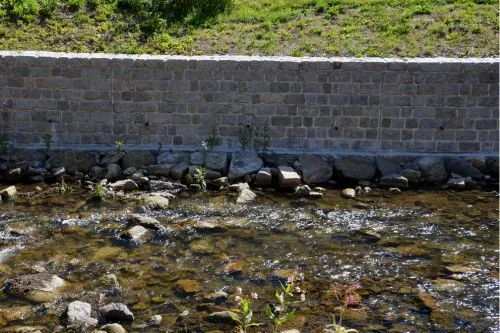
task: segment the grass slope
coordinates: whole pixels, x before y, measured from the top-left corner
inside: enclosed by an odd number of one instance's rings
[[[81,7],[58,4],[52,16],[42,19],[38,17],[30,22],[15,20],[0,8],[0,49],[17,50],[24,49],[81,52],[143,53],[162,54],[222,54],[316,56],[393,56],[416,57],[428,56],[485,57],[498,55],[498,0],[262,0],[235,0],[230,10],[201,24],[193,25],[188,21],[162,24],[155,33],[143,34],[139,17],[118,8],[118,0],[82,0]]]

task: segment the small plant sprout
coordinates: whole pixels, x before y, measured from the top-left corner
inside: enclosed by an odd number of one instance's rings
[[[106,197],[106,194],[105,189],[102,183],[100,182],[98,182],[93,188],[91,193],[92,195],[92,199],[99,201],[103,201]]]
[[[47,132],[42,137],[43,140],[45,145],[45,153],[47,156],[50,155],[51,149],[53,135],[51,134],[53,133]]]
[[[205,140],[207,147],[211,150],[209,151],[213,151],[215,147],[219,145],[219,139],[217,136],[217,126],[212,124],[210,132],[210,136]]]
[[[194,175],[194,179],[196,183],[200,185],[202,190],[204,190],[206,189],[206,185],[205,178],[207,173],[207,169],[203,166],[195,169],[196,171]]]
[[[115,142],[115,154],[118,156],[122,155],[122,151],[125,143],[124,142],[123,140],[118,140],[116,141]]]
[[[279,304],[268,304],[266,308],[266,316],[271,322],[272,333],[278,332],[279,327],[295,317],[295,309],[288,311],[288,298],[295,296],[294,293],[299,294],[300,300],[305,302],[305,291],[298,285],[303,279],[303,274],[294,274],[288,278],[285,286],[280,283],[281,288],[276,291],[275,296]]]
[[[241,287],[236,287],[236,293],[235,300],[238,305],[238,309],[231,309],[229,312],[231,318],[237,325],[237,333],[247,333],[249,327],[257,327],[262,325],[262,323],[258,323],[253,321],[253,311],[251,307],[250,299],[258,300],[258,295],[255,291],[251,293],[249,298],[244,297],[242,291]]]

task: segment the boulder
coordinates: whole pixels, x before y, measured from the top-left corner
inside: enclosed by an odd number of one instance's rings
[[[92,178],[94,178],[100,180],[105,178],[107,173],[107,172],[106,168],[103,168],[99,166],[94,166],[90,169],[89,174]]]
[[[20,168],[15,168],[8,170],[4,175],[5,179],[8,181],[14,182],[20,179],[22,175],[22,169]]]
[[[75,327],[83,329],[90,327],[96,326],[98,324],[98,320],[91,317],[91,305],[87,303],[78,301],[75,301],[68,304],[66,311],[67,323],[68,321],[68,326]]]
[[[166,198],[162,196],[156,195],[151,195],[143,198],[145,206],[150,209],[157,210],[163,210],[167,209],[169,204],[169,200]]]
[[[486,157],[484,169],[484,173],[491,176],[498,177],[500,168],[499,165],[499,156],[489,156],[487,157]]]
[[[421,158],[416,161],[418,167],[421,172],[423,180],[430,183],[440,183],[444,181],[449,177],[447,172],[442,158],[435,156],[427,156]]]
[[[6,248],[0,250],[0,264],[7,260],[10,257],[20,252],[21,248],[22,247],[15,246],[14,247],[10,247]]]
[[[123,157],[122,161],[122,165],[124,169],[126,169],[130,167],[138,167],[151,165],[155,164],[155,159],[152,153],[149,151],[139,150],[141,151],[133,151],[127,152],[127,154]]]
[[[456,189],[465,189],[466,187],[466,180],[463,178],[452,178],[448,180],[447,185],[449,188]]]
[[[196,280],[190,279],[181,279],[176,282],[174,287],[175,291],[181,294],[190,295],[196,294],[197,292],[201,291],[201,288],[199,284]]]
[[[116,192],[121,190],[125,191],[129,191],[138,189],[139,187],[136,182],[130,179],[124,179],[126,180],[121,180],[107,185],[110,189]]]
[[[152,230],[159,231],[165,228],[157,219],[148,216],[136,214],[131,214],[126,218],[129,222],[134,224],[139,225],[147,229]]]
[[[66,172],[66,171],[65,167],[59,167],[55,168],[52,172],[52,176],[55,177],[59,177],[65,174]]]
[[[374,160],[370,158],[354,156],[350,156],[342,159],[336,159],[334,162],[334,169],[336,176],[342,179],[347,180],[371,180],[375,176],[376,170],[376,165]]]
[[[384,157],[378,157],[377,156],[376,161],[377,168],[382,176],[390,175],[395,174],[399,174],[402,170],[401,163],[397,162],[390,158]]]
[[[255,201],[256,195],[256,194],[249,189],[244,189],[240,191],[238,197],[237,196],[236,202],[240,204],[244,204],[249,203]]]
[[[0,195],[2,200],[4,201],[13,200],[16,198],[17,194],[17,190],[15,186],[9,186],[0,191]]]
[[[261,168],[257,173],[254,181],[254,185],[259,186],[268,186],[272,184],[272,177],[271,168]]]
[[[126,153],[121,152],[118,154],[115,152],[108,152],[101,158],[100,165],[106,167],[110,164],[119,164],[120,161],[125,154]]]
[[[228,166],[228,161],[227,154],[222,152],[208,152],[205,154],[203,152],[195,152],[190,155],[190,160],[191,164],[196,165],[204,165],[208,169],[221,172],[223,175],[226,171]]]
[[[454,173],[459,175],[463,177],[463,178],[470,177],[475,180],[479,180],[483,178],[483,173],[475,167],[468,161],[463,158],[454,157],[450,157],[445,159],[445,164],[446,170],[450,173]]]
[[[245,176],[251,174],[255,173],[260,170],[263,164],[262,160],[256,153],[240,151],[233,153],[231,161],[229,168],[228,177],[231,180],[237,179]]]
[[[188,171],[189,165],[187,162],[180,162],[172,167],[170,171],[171,173],[171,177],[176,180],[181,180]]]
[[[355,189],[349,188],[345,188],[347,189],[343,189],[341,193],[342,197],[349,199],[354,198],[356,197],[356,193]]]
[[[110,303],[100,308],[100,314],[108,320],[112,321],[125,322],[129,322],[134,320],[134,315],[125,304],[121,303]]]
[[[151,165],[148,167],[149,173],[149,174],[154,175],[168,177],[171,175],[171,170],[174,165],[170,164],[158,164],[156,165]]]
[[[398,174],[387,174],[389,175],[382,176],[379,180],[379,185],[385,187],[393,187],[404,188],[408,188],[408,179],[405,177]]]
[[[112,181],[116,180],[122,177],[122,171],[121,167],[117,164],[112,164],[114,163],[107,165],[105,179]]]
[[[157,156],[157,163],[160,164],[171,164],[173,165],[178,164],[184,162],[184,163],[188,163],[190,158],[189,153],[181,152],[163,152]]]
[[[128,177],[129,177],[135,174],[136,172],[137,174],[137,168],[133,167],[128,167],[130,168],[125,169],[123,172],[124,175]]]
[[[286,189],[293,189],[300,185],[300,181],[301,179],[297,172],[292,168],[287,166],[280,166],[278,167],[279,175],[278,173],[279,184],[281,188]]]
[[[215,312],[210,314],[203,319],[205,320],[212,323],[229,323],[234,324],[234,320],[233,319],[234,313],[233,313],[229,311],[218,311],[220,312]]]
[[[64,167],[69,170],[87,172],[95,165],[99,163],[99,157],[97,153],[80,151],[57,151],[51,153],[49,159],[46,161],[45,166],[48,169],[59,167]]]
[[[421,181],[421,172],[417,170],[409,169],[403,169],[400,173],[400,175],[406,178],[407,178],[408,182],[411,183],[417,184],[418,183]]]
[[[332,177],[333,171],[332,167],[322,158],[316,155],[303,154],[299,158],[300,165],[303,179],[306,183],[310,184],[314,184],[325,183]]]

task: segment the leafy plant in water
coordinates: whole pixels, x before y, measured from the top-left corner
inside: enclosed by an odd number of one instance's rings
[[[123,140],[118,140],[116,141],[115,142],[115,155],[117,156],[121,156],[122,154],[122,150],[125,144]]]
[[[253,321],[253,311],[251,307],[251,303],[249,299],[242,296],[242,290],[238,286],[237,291],[236,301],[238,302],[239,308],[237,309],[230,309],[229,313],[233,321],[234,321],[238,324],[237,331],[239,333],[247,333],[248,328],[253,327],[257,327],[262,325],[262,323],[258,323]],[[257,299],[258,297],[257,293],[252,292],[250,297],[253,299]]]
[[[53,137],[52,133],[48,132],[42,136],[45,146],[45,153],[47,156],[50,155],[52,143],[52,139]]]
[[[206,184],[205,179],[207,172],[207,171],[206,167],[202,166],[195,169],[196,171],[194,175],[194,179],[196,183],[200,185],[203,190],[206,189]]]
[[[295,309],[287,311],[288,306],[287,302],[289,297],[293,297],[295,292],[296,293],[300,294],[300,298],[303,302],[305,299],[305,291],[301,289],[298,283],[303,280],[303,274],[297,274],[299,275],[294,274],[288,278],[286,285],[284,286],[280,283],[281,288],[276,291],[275,296],[278,302],[278,305],[268,304],[266,308],[266,316],[271,322],[272,333],[277,332],[280,326],[287,322],[295,317]]]
[[[106,197],[106,192],[102,183],[98,182],[93,188],[91,193],[92,195],[92,199],[94,199],[98,201],[103,201]]]
[[[349,308],[355,310],[359,310],[361,307],[361,297],[357,292],[362,286],[358,284],[353,284],[351,285],[347,285],[333,286],[331,290],[339,305],[335,308],[339,311],[339,322],[337,325],[335,313],[332,316],[332,323],[326,326],[327,332],[342,333],[353,333],[358,331],[353,329],[348,329],[342,326],[342,321],[344,312]]]

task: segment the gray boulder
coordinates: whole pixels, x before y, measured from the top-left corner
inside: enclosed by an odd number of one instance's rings
[[[157,164],[155,165],[150,165],[148,168],[150,174],[153,175],[162,176],[167,177],[171,175],[171,170],[174,165],[170,164]]]
[[[420,158],[416,162],[418,167],[421,172],[423,180],[430,183],[439,183],[443,182],[448,179],[448,175],[442,158],[434,156],[428,156]]]
[[[51,153],[49,159],[46,161],[45,166],[48,169],[59,167],[64,167],[69,170],[87,172],[95,165],[98,164],[99,158],[98,153],[79,151],[57,151]]]
[[[121,303],[110,303],[100,308],[100,314],[108,320],[112,321],[125,322],[129,322],[134,320],[134,315],[125,304]]]
[[[249,189],[247,189],[245,188],[239,192],[239,194],[236,200],[236,202],[240,204],[244,204],[249,203],[255,201],[256,197],[256,194]]]
[[[110,189],[116,192],[119,191],[128,191],[135,190],[139,188],[137,184],[137,183],[130,179],[124,179],[126,180],[121,180],[107,185]]]
[[[354,198],[356,197],[356,193],[355,189],[349,188],[345,188],[347,189],[343,189],[341,193],[342,197],[349,199]]]
[[[187,190],[186,186],[180,183],[165,181],[155,180],[151,180],[148,182],[148,186],[151,191],[167,191],[172,193],[176,193],[178,192]]]
[[[332,167],[323,159],[317,155],[302,154],[299,159],[302,174],[304,182],[310,184],[314,184],[325,183],[332,177],[333,171]]]
[[[68,304],[66,311],[67,323],[68,321],[68,326],[75,327],[83,329],[90,327],[96,326],[98,324],[98,320],[91,317],[91,305],[87,303],[78,301],[75,301]]]
[[[156,219],[155,218],[143,215],[135,214],[130,214],[127,219],[130,223],[141,226],[149,230],[156,231],[154,232],[158,232],[161,234],[165,234],[168,232],[168,228],[164,226]]]
[[[404,188],[408,188],[408,179],[405,177],[398,174],[390,174],[388,175],[382,176],[379,180],[379,185],[385,187],[393,187]]]
[[[137,244],[141,244],[145,241],[149,234],[147,229],[142,226],[138,225],[137,225],[121,233],[120,238],[123,239],[131,241]]]
[[[208,169],[221,172],[223,175],[226,171],[228,166],[228,159],[226,153],[218,152],[207,152],[205,160],[204,159],[204,152],[195,152],[190,155],[190,160],[191,164],[196,165],[204,165]]]
[[[155,164],[155,159],[153,155],[150,151],[144,151],[140,150],[142,151],[131,151],[126,154],[123,158],[122,161],[122,165],[124,169],[126,169],[130,167],[138,167],[151,165]]]
[[[107,171],[106,168],[103,168],[99,166],[95,166],[90,169],[89,173],[92,178],[98,179],[100,180],[105,178],[106,176]]]
[[[350,156],[342,159],[336,159],[334,162],[334,169],[336,176],[342,179],[349,180],[371,180],[375,176],[376,170],[376,165],[374,160],[370,158],[354,156]]]
[[[105,167],[106,167],[110,164],[118,164],[119,162],[125,154],[125,153],[122,152],[118,154],[115,152],[107,152],[101,159],[101,160],[100,164]]]
[[[172,165],[178,164],[182,162],[188,163],[189,161],[189,153],[181,152],[163,152],[157,156],[157,163],[160,164],[174,164]]]
[[[301,179],[297,172],[292,168],[287,166],[279,166],[278,169],[279,175],[278,173],[279,184],[281,188],[286,189],[293,189],[300,185],[300,181]]]
[[[409,169],[403,169],[400,173],[400,175],[406,178],[411,183],[417,184],[418,183],[421,181],[421,172],[417,170]]]
[[[180,162],[171,168],[171,177],[176,180],[181,180],[188,171],[189,167],[189,164],[186,162]]]
[[[150,209],[155,210],[163,210],[167,209],[169,204],[169,200],[166,198],[162,196],[156,195],[151,195],[143,198],[145,206]]]
[[[447,185],[449,188],[456,189],[465,189],[466,187],[466,180],[463,178],[452,178],[448,180]]]
[[[463,177],[463,178],[470,177],[473,179],[479,180],[483,178],[483,173],[475,167],[468,161],[463,158],[454,157],[450,157],[445,159],[445,166],[448,172],[457,174]]]
[[[390,175],[395,174],[399,174],[402,170],[402,168],[399,162],[397,162],[390,158],[384,157],[378,157],[377,156],[376,161],[377,168],[382,176]]]
[[[107,166],[106,171],[105,179],[112,181],[116,180],[122,177],[122,171],[121,167],[117,164],[112,163]]]
[[[256,175],[254,182],[254,185],[259,186],[268,186],[272,184],[272,175],[271,168],[261,168]]]
[[[3,288],[3,292],[7,294],[24,297],[30,301],[36,303],[44,303],[51,302],[55,299],[56,293],[66,283],[56,275],[45,273],[39,273],[37,274],[31,274],[19,276],[6,281]]]
[[[231,161],[229,168],[228,179],[232,180],[243,177],[243,176],[255,173],[260,170],[263,164],[262,160],[256,153],[240,151],[233,153]]]

